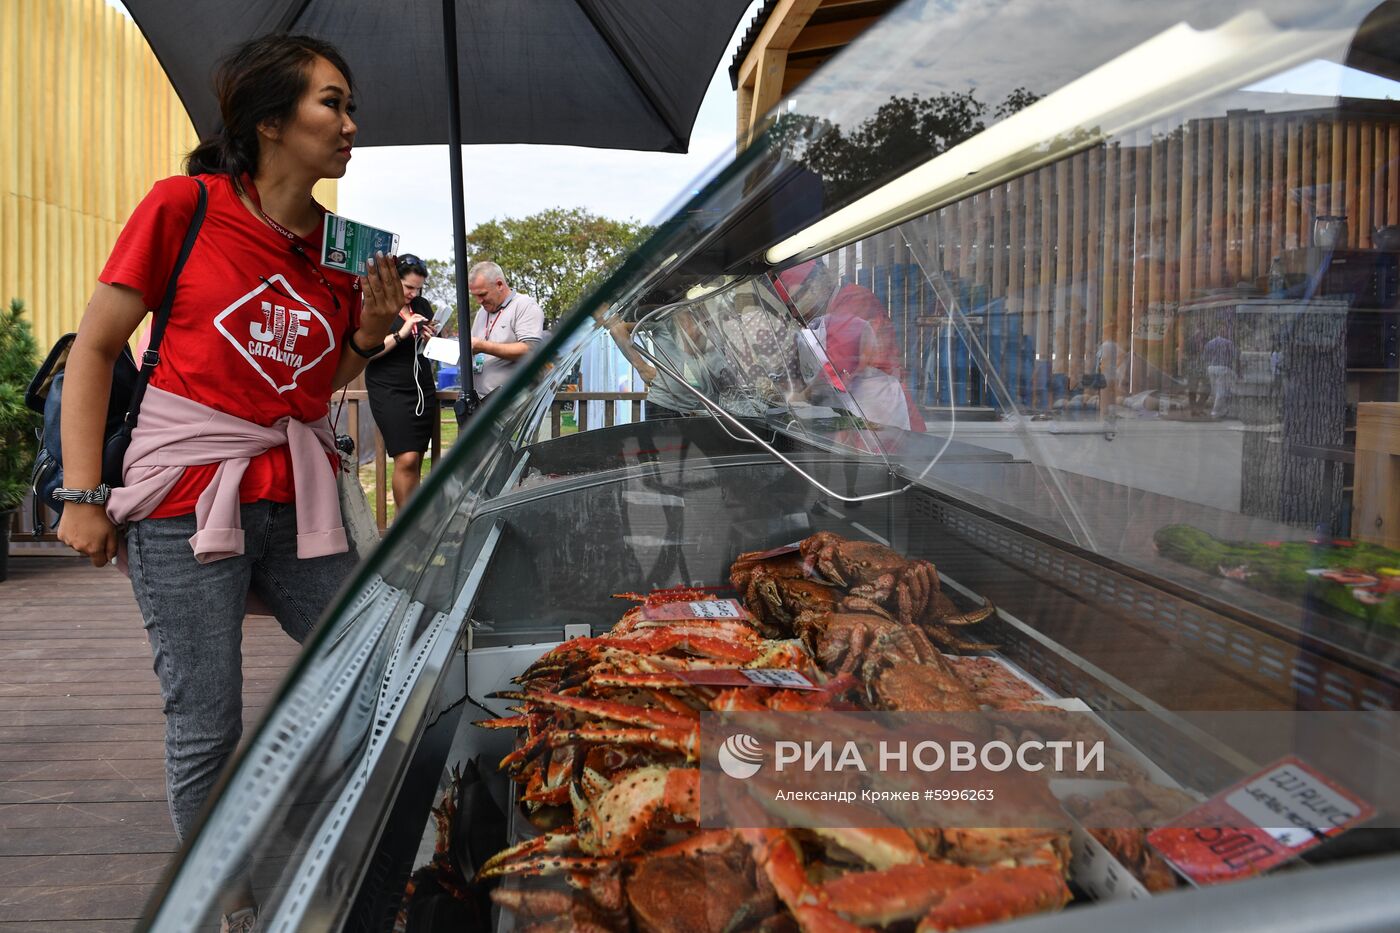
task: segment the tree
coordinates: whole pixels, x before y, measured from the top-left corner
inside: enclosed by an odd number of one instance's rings
[[[520,219],[507,219],[480,224],[468,234],[468,251],[473,263],[491,259],[502,267],[510,286],[534,297],[540,304],[548,321],[553,322],[575,305],[589,287],[626,254],[638,238],[649,231],[637,222],[611,220],[580,209],[552,209]]]
[[[24,318],[24,303],[18,298],[12,299],[7,310],[0,309],[0,511],[14,508],[19,505],[28,488],[36,447],[34,430],[41,424],[41,418],[24,404],[25,390],[37,367],[37,349],[29,323]]]
[[[858,126],[846,130],[826,120],[798,113],[783,114],[772,129],[776,146],[821,177],[829,194],[838,200],[879,181],[893,177],[961,143],[985,129],[989,106],[976,98],[974,90],[931,96],[893,96]],[[1001,120],[1040,99],[1026,88],[1015,88],[991,113],[994,120]]]
[[[457,300],[455,266],[451,260],[429,259],[426,263],[428,270],[428,277],[424,285],[423,296],[437,309],[450,306],[455,309]],[[455,314],[444,330],[442,336],[454,336],[457,331],[457,318]]]
[[[538,300],[550,324],[570,310],[605,273],[625,256],[636,241],[651,230],[634,221],[619,221],[595,215],[585,210],[555,208],[522,218],[494,220],[478,225],[466,236],[469,265],[488,260],[499,263],[510,286]],[[425,293],[434,306],[456,305],[455,269],[449,260],[429,260],[429,278]]]

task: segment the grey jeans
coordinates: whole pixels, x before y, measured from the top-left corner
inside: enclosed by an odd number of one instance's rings
[[[251,588],[273,612],[284,630],[299,643],[305,640],[357,561],[354,552],[304,560],[297,558],[295,505],[263,501],[241,506],[246,554],[205,564],[196,562],[189,540],[196,531],[195,515],[141,520],[128,526],[127,543],[130,578],[153,652],[154,666],[164,700],[167,793],[174,827],[182,842],[194,827],[199,813],[242,734],[242,666],[241,643],[246,597]]]

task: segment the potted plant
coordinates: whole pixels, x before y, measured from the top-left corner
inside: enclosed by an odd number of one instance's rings
[[[42,419],[24,404],[25,391],[37,368],[37,349],[29,323],[24,318],[24,302],[17,298],[11,300],[7,309],[0,312],[0,582],[7,577],[10,526],[14,510],[18,508],[29,489],[33,461],[36,451],[36,431]]]

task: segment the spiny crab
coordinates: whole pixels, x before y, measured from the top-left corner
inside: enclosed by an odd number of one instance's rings
[[[988,619],[996,611],[989,603],[972,612],[963,612],[941,591],[937,569],[927,560],[909,559],[890,548],[877,542],[848,540],[832,532],[821,531],[810,536],[798,544],[804,566],[845,591],[844,599],[838,601],[838,608],[848,611],[869,612],[888,616],[905,625],[919,624],[941,645],[960,650],[984,650],[995,646],[965,642],[955,636],[947,627],[972,625]]]
[[[940,587],[934,564],[923,560],[909,560],[892,549],[875,542],[849,540],[830,532],[817,532],[800,542],[799,549],[805,562],[816,569],[825,579],[847,590],[850,595],[869,599],[892,610],[899,621],[908,626],[922,620],[932,596]]]

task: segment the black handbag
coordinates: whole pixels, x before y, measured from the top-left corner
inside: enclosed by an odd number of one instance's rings
[[[129,347],[124,347],[114,366],[103,435],[102,482],[111,487],[122,486],[123,461],[138,419],[140,406],[152,371],[159,361],[159,348],[172,307],[180,274],[192,249],[205,215],[207,204],[207,187],[198,179],[194,179],[199,188],[197,204],[172,271],[160,306],[154,314],[149,345],[138,367]],[[44,416],[31,482],[34,504],[33,526],[35,537],[43,534],[45,527],[43,508],[47,506],[61,516],[63,503],[53,498],[53,492],[63,486],[61,434],[62,389],[67,358],[77,334],[69,333],[58,339],[41,365],[26,391],[25,400],[27,406]]]

